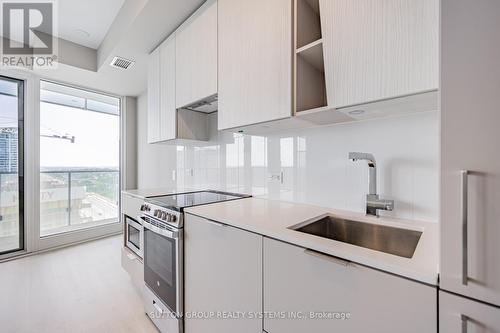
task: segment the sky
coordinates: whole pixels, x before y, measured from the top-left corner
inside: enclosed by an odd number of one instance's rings
[[[40,109],[40,135],[64,135],[75,136],[75,144],[67,140],[40,137],[40,167],[108,167],[119,168],[119,154],[120,120],[119,116],[74,108],[42,102]],[[18,127],[17,102],[17,97],[0,94],[0,127]]]
[[[8,96],[0,94],[0,127],[18,127],[18,122],[17,99],[16,97]]]
[[[75,136],[75,142],[71,144],[70,140],[40,137],[40,167],[111,167],[118,168],[119,162],[120,119],[118,116],[74,108],[42,102],[40,109],[40,135],[64,135]]]

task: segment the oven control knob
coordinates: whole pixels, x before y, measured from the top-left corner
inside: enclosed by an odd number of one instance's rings
[[[157,217],[159,216],[160,212],[159,210],[154,210],[154,216]]]
[[[175,215],[171,215],[171,222],[176,222],[177,218]]]
[[[168,214],[166,212],[162,212],[161,219],[163,220],[167,220],[167,218]]]
[[[145,206],[143,203],[140,208],[140,211],[144,211],[145,210]]]

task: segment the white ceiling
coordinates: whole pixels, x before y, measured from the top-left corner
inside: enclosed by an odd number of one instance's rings
[[[81,45],[97,48],[98,60],[97,71],[87,70],[76,66],[59,63],[57,69],[34,69],[40,76],[49,79],[114,94],[126,96],[140,96],[147,88],[147,74],[148,54],[163,40],[169,35],[206,0],[72,0],[58,0],[60,22],[59,37]],[[113,56],[121,56],[135,61],[134,66],[125,71],[108,66]],[[96,32],[84,42],[78,39],[83,37],[65,35],[78,27],[87,30]],[[89,43],[91,38],[94,44]]]
[[[125,0],[61,0],[56,2],[58,11],[57,30],[55,35],[66,40],[95,49],[99,47]]]

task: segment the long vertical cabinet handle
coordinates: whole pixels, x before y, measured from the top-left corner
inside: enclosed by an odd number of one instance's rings
[[[468,329],[468,322],[469,318],[465,315],[462,314],[461,317],[461,333],[467,333]]]
[[[469,170],[461,170],[461,192],[462,197],[461,208],[462,230],[462,284],[467,286],[468,282],[468,180]]]

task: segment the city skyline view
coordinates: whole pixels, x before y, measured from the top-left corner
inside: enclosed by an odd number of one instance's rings
[[[119,99],[92,93],[82,90],[46,82],[41,83],[40,119],[40,237],[51,235],[117,221],[118,217],[119,189],[119,158],[120,132]],[[24,129],[19,130],[19,108],[16,85],[7,81],[0,81],[0,217],[0,252],[18,247],[20,231],[19,206],[20,198],[18,173],[22,164],[19,148],[20,139],[19,135]]]
[[[104,96],[69,87],[44,82],[41,87],[40,118],[40,235],[45,236],[110,222],[118,220],[119,184],[119,165],[120,123],[118,99],[112,99],[111,104],[99,102]]]

